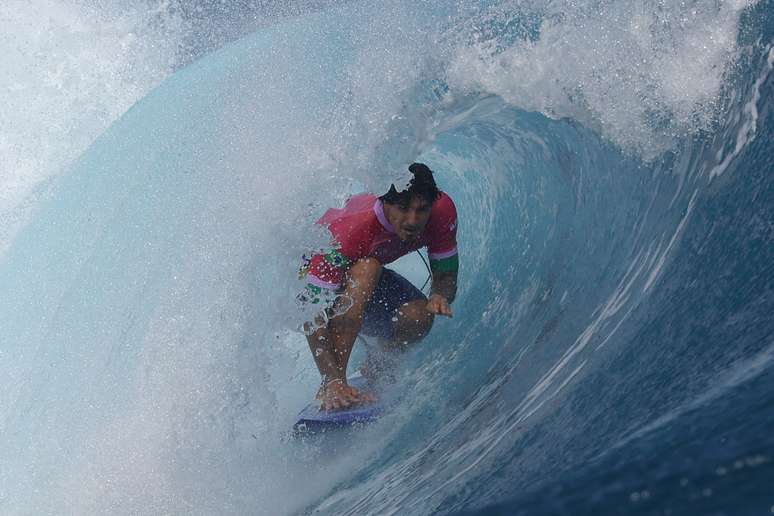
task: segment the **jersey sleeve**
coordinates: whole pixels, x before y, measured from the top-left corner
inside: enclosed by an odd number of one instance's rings
[[[456,208],[451,198],[443,193],[441,198],[434,204],[431,223],[432,227],[431,239],[428,245],[428,251],[431,270],[435,272],[456,272],[459,267],[458,251],[456,238],[457,228],[457,215]]]
[[[306,279],[307,284],[306,288],[308,299],[316,303],[320,298],[323,289],[331,291],[339,290],[343,285],[346,273],[353,263],[364,256],[373,237],[373,228],[368,219],[350,217],[332,221],[329,226],[332,236],[332,246],[329,250],[313,254],[311,258],[306,259],[300,271],[300,276]]]

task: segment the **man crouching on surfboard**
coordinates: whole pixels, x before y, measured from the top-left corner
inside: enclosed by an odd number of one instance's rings
[[[455,204],[447,194],[438,190],[431,170],[424,164],[414,163],[408,169],[414,175],[404,190],[398,191],[393,184],[385,195],[359,194],[349,199],[343,209],[329,209],[317,223],[329,227],[335,247],[326,253],[319,253],[306,260],[300,272],[309,284],[299,297],[303,302],[322,303],[322,312],[304,326],[311,352],[322,377],[322,384],[318,394],[322,410],[335,410],[374,400],[373,396],[346,384],[347,366],[355,340],[360,333],[377,338],[382,353],[392,354],[406,349],[426,336],[432,327],[435,315],[452,316],[451,304],[456,294],[458,260],[456,238],[457,220]],[[384,266],[421,247],[427,247],[432,275],[431,293],[429,299],[406,279]],[[369,364],[369,369],[379,369],[377,364]]]

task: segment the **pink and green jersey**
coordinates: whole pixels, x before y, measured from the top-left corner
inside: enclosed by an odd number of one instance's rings
[[[442,192],[432,206],[428,223],[417,239],[411,242],[404,242],[397,235],[385,215],[382,201],[374,194],[360,194],[350,198],[342,209],[329,209],[316,223],[329,227],[336,248],[327,253],[315,254],[301,270],[310,286],[326,289],[339,289],[342,285],[345,274],[350,265],[362,258],[373,257],[384,265],[420,248],[427,247],[432,272],[457,271],[458,259],[456,238],[457,218],[455,205],[449,196]]]

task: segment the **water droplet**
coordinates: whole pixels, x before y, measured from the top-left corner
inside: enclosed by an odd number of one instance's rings
[[[640,493],[638,492],[634,492],[630,494],[630,499],[631,501],[636,503],[637,502],[640,500]]]
[[[681,478],[680,482],[680,486],[682,487],[686,487],[688,485],[689,481],[687,478]]]
[[[718,467],[715,472],[717,474],[715,475],[721,476],[725,475],[727,473],[727,469],[724,467]]]
[[[702,490],[702,494],[704,497],[708,497],[712,496],[713,492],[711,488],[706,488]]]

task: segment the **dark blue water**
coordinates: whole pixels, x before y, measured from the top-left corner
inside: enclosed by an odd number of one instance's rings
[[[523,445],[512,445],[482,481],[466,487],[464,494],[451,497],[438,509],[442,514],[449,508],[481,504],[481,492],[507,493],[508,500],[463,514],[764,514],[774,511],[772,500],[774,433],[774,372],[772,368],[774,328],[774,251],[772,225],[774,213],[772,105],[773,83],[770,76],[761,83],[756,138],[749,142],[727,171],[730,175],[703,188],[697,195],[690,222],[655,292],[635,310],[608,345],[611,351],[543,423],[557,429],[567,420],[581,426],[570,431],[574,439],[565,443],[566,428],[560,436],[546,436],[542,429],[531,430],[533,440],[557,439],[565,444],[552,455],[554,480],[541,485],[532,479],[524,483],[517,457],[524,453]],[[725,127],[716,135],[695,139],[691,166],[702,166],[701,158],[735,135],[733,127]],[[770,11],[761,10],[762,18],[747,23],[771,37]],[[751,71],[763,65],[766,51],[751,58]],[[750,74],[740,87],[749,89],[754,74]],[[621,441],[621,434],[631,432]]]
[[[774,22],[771,1],[744,6],[619,3],[609,5],[386,3],[379,9],[355,1],[343,7],[317,6],[256,31],[178,71],[133,107],[57,178],[0,260],[0,431],[0,508],[11,514],[171,513],[180,514],[763,514],[774,512],[774,136]],[[318,381],[302,335],[293,330],[302,318],[293,302],[297,256],[326,237],[309,231],[319,214],[359,189],[381,190],[412,160],[426,161],[458,205],[461,275],[454,319],[440,321],[418,349],[407,355],[398,377],[404,402],[380,422],[328,442],[289,440],[287,432]],[[199,33],[208,20],[206,8],[194,15]],[[229,32],[213,21],[212,33]]]

